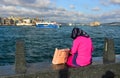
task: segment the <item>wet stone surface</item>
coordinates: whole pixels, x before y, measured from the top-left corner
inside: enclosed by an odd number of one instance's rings
[[[26,74],[30,74],[39,72],[43,71],[41,72],[51,71],[51,72],[55,70],[63,69],[67,66],[63,65],[57,66],[50,64],[52,63],[48,63],[44,62],[46,63],[32,63],[34,64],[30,63],[32,64],[27,64],[27,69]],[[17,73],[15,71],[15,66],[13,65],[9,65],[7,66],[0,66],[0,76],[8,76],[17,75]],[[103,63],[102,57],[95,57],[94,56],[92,65],[102,65]],[[116,63],[119,63],[120,61],[120,55],[116,55]]]

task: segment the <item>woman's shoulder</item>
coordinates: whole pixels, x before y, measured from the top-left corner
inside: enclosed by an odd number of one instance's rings
[[[73,41],[78,42],[79,42],[83,39],[81,38],[83,37],[79,36]]]
[[[76,38],[76,42],[78,40],[82,41],[83,40],[91,40],[91,38],[89,37],[80,36]]]
[[[85,39],[87,38],[83,36],[79,36],[75,39]]]

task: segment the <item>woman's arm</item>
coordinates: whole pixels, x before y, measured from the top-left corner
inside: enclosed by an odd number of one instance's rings
[[[73,42],[71,50],[71,54],[73,54],[77,52],[80,42],[80,41],[77,37]]]

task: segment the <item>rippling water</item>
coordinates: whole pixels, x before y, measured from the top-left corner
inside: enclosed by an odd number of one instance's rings
[[[17,39],[21,39],[25,41],[25,46],[26,58],[28,63],[43,62],[51,62],[55,47],[56,48],[70,48],[72,44],[72,39],[70,37],[71,32],[74,26],[63,26],[57,29],[42,29],[34,27],[24,26],[16,27],[18,26],[0,26],[0,65],[6,65],[13,64],[15,60],[15,43]],[[87,32],[91,37],[93,41],[94,47],[95,49],[93,53],[93,57],[102,56],[103,52],[104,38],[106,37],[113,38],[115,43],[115,50],[116,54],[120,54],[120,26],[101,26],[97,27],[83,26],[79,26],[77,27],[81,28]]]

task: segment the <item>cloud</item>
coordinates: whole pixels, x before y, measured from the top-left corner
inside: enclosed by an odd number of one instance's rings
[[[74,5],[70,5],[71,10],[72,9],[75,9],[75,6]]]
[[[75,7],[74,5],[70,5],[70,8],[73,9],[72,11],[68,10],[67,10],[64,8],[57,7],[54,3],[49,0],[11,0],[13,1],[9,0],[1,0],[0,3],[0,15],[3,16],[12,16],[10,15],[15,16],[36,17],[36,16],[44,18],[52,21],[63,22],[76,22],[81,23],[93,21],[93,17],[94,18],[97,20],[102,21],[104,19],[103,23],[105,21],[120,21],[120,11],[118,10],[114,10],[111,12],[107,12],[106,14],[106,12],[101,14],[99,13],[98,15],[90,14],[83,14],[82,12],[74,11]],[[91,10],[94,11],[99,11],[102,10],[98,7],[95,7]],[[51,5],[52,3],[52,7]]]
[[[100,0],[100,3],[105,6],[109,6],[110,5],[110,1],[108,0]]]
[[[11,0],[13,1],[9,0],[1,0],[0,3],[1,4],[3,4],[7,6],[17,6],[29,8],[49,8],[47,7],[51,5],[51,4],[50,0]]]
[[[114,10],[110,12],[106,12],[101,14],[97,16],[98,19],[102,21],[100,22],[119,22],[120,20],[120,10]]]
[[[79,20],[81,18],[77,18],[83,16],[83,14],[79,12],[69,11],[63,8],[55,7],[54,5],[52,6],[49,5],[53,3],[49,1],[51,0],[30,0],[30,3],[29,0],[13,0],[11,3],[11,0],[1,0],[0,5],[1,6],[0,15],[9,16],[13,15],[14,16],[24,16],[28,17],[28,16],[32,17],[36,17],[37,16],[46,18],[50,20],[54,21],[69,22],[67,21],[75,22]],[[72,6],[71,4],[71,8],[74,8],[73,4]]]
[[[116,4],[120,5],[120,0],[110,0],[110,3],[115,4]]]
[[[100,11],[100,8],[99,7],[95,7],[91,9],[94,11]]]
[[[8,15],[9,15],[10,12],[17,12],[16,15],[18,15],[19,13],[22,14],[28,13],[25,15],[30,14],[31,14],[32,11],[32,15],[33,14],[37,15],[36,14],[38,15],[44,13],[45,13],[50,10],[51,10],[55,9],[52,7],[48,7],[51,5],[49,4],[53,4],[49,1],[51,0],[11,0],[13,1],[9,0],[1,0],[0,2],[1,8],[1,12],[7,11]],[[13,7],[14,10],[12,10]]]
[[[120,0],[102,0],[100,1],[102,5],[108,6],[112,4],[116,5],[120,5]]]

